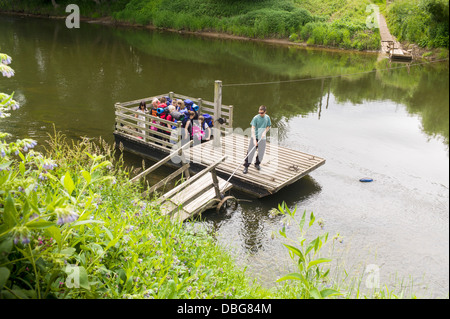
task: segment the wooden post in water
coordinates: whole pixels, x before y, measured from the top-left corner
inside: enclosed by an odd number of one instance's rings
[[[214,94],[214,136],[213,143],[214,147],[221,147],[221,140],[220,142],[221,136],[221,125],[218,120],[221,116],[222,98],[222,81],[218,80],[215,81]]]
[[[201,115],[202,109],[202,102],[203,104],[202,98],[198,98],[198,104],[199,108],[198,110],[198,114]]]
[[[231,104],[229,107],[229,121],[228,125],[232,130],[233,126],[233,107]]]

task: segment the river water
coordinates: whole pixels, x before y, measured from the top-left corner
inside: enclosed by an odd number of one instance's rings
[[[369,268],[375,267],[381,284],[400,290],[404,286],[410,287],[420,297],[447,297],[449,287],[449,62],[421,65],[390,64],[386,58],[377,54],[318,50],[273,45],[259,42],[214,39],[171,33],[83,23],[80,29],[67,30],[63,20],[53,20],[0,16],[0,51],[11,55],[16,76],[10,79],[0,78],[1,92],[15,92],[15,99],[23,106],[7,119],[0,120],[0,129],[16,138],[30,137],[43,144],[53,127],[74,139],[85,136],[113,142],[114,103],[134,100],[171,91],[212,101],[215,80],[223,80],[223,104],[234,105],[234,127],[247,128],[259,105],[266,105],[273,124],[279,131],[279,144],[327,159],[326,164],[294,184],[269,197],[250,201],[244,194],[234,194],[242,200],[236,210],[224,213],[208,212],[195,224],[216,231],[216,238],[259,283],[270,288],[277,278],[293,270],[289,255],[279,239],[272,239],[271,234],[280,230],[281,217],[272,217],[269,211],[284,201],[292,210],[296,206],[298,214],[312,212],[325,223],[324,230],[329,233],[330,242],[324,252],[333,258],[333,280],[360,278],[362,290],[370,288]],[[124,154],[128,165],[140,166],[142,159],[130,154]],[[372,183],[359,183],[361,177],[374,178]],[[287,232],[294,240],[297,235],[294,228]],[[161,177],[171,170],[164,169],[155,178]],[[331,240],[336,233],[340,240]]]

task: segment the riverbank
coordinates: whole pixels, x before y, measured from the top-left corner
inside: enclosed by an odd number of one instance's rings
[[[287,38],[282,39],[278,38],[256,38],[241,36],[225,33],[205,30],[201,31],[191,31],[182,29],[182,30],[170,28],[163,28],[150,25],[145,25],[124,21],[118,21],[111,17],[101,17],[97,18],[85,17],[80,17],[80,21],[85,23],[107,25],[105,26],[155,30],[195,36],[220,39],[242,41],[259,42],[282,46],[293,47],[301,47],[313,50],[323,50],[331,52],[351,52],[363,54],[379,54],[381,50],[361,50],[349,49],[320,45],[314,45],[303,42],[296,42],[292,41]],[[68,16],[26,13],[22,12],[6,11],[0,11],[1,14],[24,17],[64,20]]]
[[[314,47],[324,49],[341,49],[372,52],[380,49],[379,35],[376,29],[368,28],[365,21],[367,14],[365,10],[370,1],[352,1],[344,5],[340,2],[335,0],[328,0],[324,2],[333,6],[334,10],[329,10],[328,6],[321,3],[322,10],[317,10],[318,0],[311,1],[306,4],[299,4],[291,0],[276,1],[272,0],[266,0],[255,3],[224,2],[213,0],[202,2],[195,0],[183,1],[160,1],[135,0],[131,1],[118,1],[114,7],[104,4],[97,6],[84,2],[80,4],[80,12],[83,20],[109,24],[145,27],[183,33],[233,39],[262,41],[285,45],[290,45]],[[58,8],[53,8],[50,3],[46,6],[39,6],[31,0],[23,3],[0,4],[0,11],[20,14],[46,17],[65,18],[67,14],[64,10],[66,1],[61,0]]]
[[[361,50],[341,48],[330,46],[311,44],[305,42],[293,41],[288,38],[258,38],[235,35],[227,33],[205,30],[189,31],[191,30],[158,27],[151,25],[146,25],[125,21],[120,21],[110,17],[100,17],[96,18],[90,17],[80,17],[80,21],[87,23],[105,25],[115,27],[135,28],[140,29],[156,30],[181,34],[220,39],[243,41],[261,42],[280,46],[293,47],[298,47],[307,48],[313,50],[323,50],[331,52],[355,52],[364,54],[378,54],[382,53],[381,47],[379,50]],[[431,61],[448,58],[449,54],[448,50],[443,48],[422,48],[415,44],[405,41],[400,42],[401,48],[411,53],[414,60],[426,60]],[[68,17],[64,15],[58,15],[40,14],[11,11],[0,11],[1,14],[24,17],[65,20]]]

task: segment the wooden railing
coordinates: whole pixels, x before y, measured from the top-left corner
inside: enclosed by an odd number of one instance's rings
[[[181,141],[181,122],[176,123],[147,114],[141,112],[133,108],[128,108],[119,103],[116,103],[115,108],[115,120],[116,124],[115,131],[120,132],[140,138],[145,142],[149,143],[158,148],[173,148],[173,146]],[[158,130],[151,129],[152,126],[158,129]],[[142,122],[146,126],[140,126]],[[172,128],[174,125],[176,128]]]
[[[150,105],[154,98],[160,98],[168,95],[172,99],[180,99],[184,100],[189,99],[199,106],[198,114],[208,114],[214,117],[214,130],[221,132],[220,136],[228,131],[227,130],[233,128],[233,105],[222,105],[222,81],[215,81],[214,98],[214,102],[188,96],[172,92],[167,93],[126,102],[115,103],[116,127],[116,131],[131,135],[140,138],[156,147],[168,148],[172,148],[174,144],[180,142],[181,138],[181,123],[175,123],[137,111],[139,103],[143,101]],[[173,132],[172,126],[176,126],[177,139],[170,141],[169,137]],[[145,127],[140,126],[140,121],[136,116],[145,116]],[[160,130],[157,131],[149,129],[152,126]],[[220,138],[216,138],[218,143]]]
[[[178,157],[183,158],[183,152],[185,148],[192,146],[193,142],[192,140],[191,142],[186,144],[178,150],[174,151],[169,155],[164,158],[136,176],[129,180],[129,183],[133,183],[138,181],[142,178],[154,171],[165,164],[175,156],[180,156]],[[161,187],[164,186],[178,176],[178,175],[183,174],[189,179],[190,177],[190,171],[189,173],[190,164],[186,163],[180,168],[163,179],[145,191],[142,195],[143,197],[147,197]]]

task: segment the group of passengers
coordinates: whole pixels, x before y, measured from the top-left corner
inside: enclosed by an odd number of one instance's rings
[[[170,138],[172,134],[176,134],[177,123],[181,121],[181,129],[182,139],[189,139],[203,142],[212,139],[213,118],[208,114],[199,115],[199,106],[189,99],[172,99],[168,96],[158,98],[154,98],[151,104],[151,108],[147,109],[146,103],[141,100],[137,111],[168,121],[173,122],[173,125],[154,119],[150,120],[150,129],[167,135],[166,139],[160,134],[149,134],[159,139],[169,140],[173,143],[176,143],[176,140]],[[149,124],[146,121],[146,117],[137,113],[134,117],[138,118],[138,126],[144,128]],[[141,130],[141,134],[145,134],[145,130]],[[158,127],[151,124],[160,125]],[[161,126],[165,127],[162,130]]]

